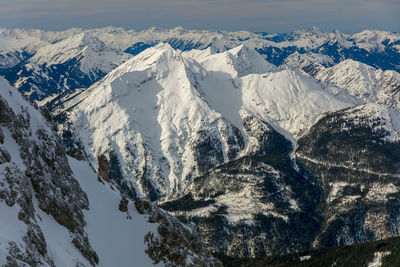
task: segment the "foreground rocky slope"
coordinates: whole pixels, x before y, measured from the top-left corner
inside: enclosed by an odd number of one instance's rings
[[[1,214],[0,219],[1,232],[0,237],[0,266],[107,266],[131,266],[133,261],[141,266],[148,266],[158,263],[168,266],[220,266],[219,261],[214,259],[202,244],[196,231],[182,224],[147,201],[138,199],[134,202],[118,190],[116,185],[103,182],[86,162],[67,157],[62,146],[52,128],[54,125],[45,120],[38,110],[25,101],[16,89],[11,87],[6,80],[0,78],[0,205]]]
[[[45,264],[53,266],[54,262],[49,255],[44,233],[39,218],[44,214],[52,216],[55,221],[66,228],[71,234],[71,241],[87,261],[94,265],[98,262],[98,257],[89,242],[87,234],[84,229],[85,223],[83,211],[89,207],[87,196],[74,178],[63,149],[57,138],[41,116],[39,112],[24,101],[17,91],[9,86],[7,81],[1,78],[1,129],[2,157],[1,164],[2,174],[1,205],[4,212],[11,215],[2,217],[7,220],[16,220],[18,227],[15,228],[24,234],[4,241],[2,250],[8,265],[32,265]],[[12,223],[5,221],[6,226],[10,227]]]

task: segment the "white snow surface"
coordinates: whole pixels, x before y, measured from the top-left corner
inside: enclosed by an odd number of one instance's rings
[[[383,43],[391,44],[397,41],[399,41],[400,37],[400,33],[394,33],[386,31],[364,30],[364,31],[357,33],[353,34],[351,38],[357,45],[358,47],[363,48],[367,50],[377,49],[381,51],[385,50],[385,46]],[[397,47],[400,52],[400,47],[398,44]]]
[[[47,31],[36,29],[14,29],[0,28],[0,51],[5,51],[22,50],[32,54],[42,47],[59,41],[67,38],[75,34],[81,33],[82,29],[73,28],[63,31]]]
[[[321,71],[316,75],[316,79],[331,83],[339,87],[347,89],[351,94],[355,96],[360,98],[367,99],[376,100],[376,91],[377,84],[376,77],[375,73],[376,69],[368,65],[350,59],[342,62],[330,68],[325,69]]]
[[[191,184],[190,174],[196,175],[193,146],[200,137],[201,130],[211,133],[219,139],[223,146],[225,162],[228,147],[227,140],[233,126],[241,131],[247,145],[247,138],[242,125],[243,116],[254,116],[267,122],[290,139],[297,138],[316,121],[321,114],[328,111],[333,111],[357,104],[357,100],[346,93],[340,93],[323,86],[312,78],[292,69],[279,70],[267,62],[252,49],[242,45],[226,52],[217,54],[206,52],[183,53],[175,50],[166,44],[160,44],[146,50],[124,63],[74,99],[72,103],[79,103],[70,114],[77,136],[81,140],[94,168],[98,169],[97,156],[113,151],[117,153],[123,175],[133,182],[145,172],[152,174],[152,182],[165,196],[182,192]],[[142,192],[141,184],[136,184],[137,189]]]
[[[277,69],[275,66],[268,62],[258,53],[254,50],[244,45],[240,45],[232,49],[222,53],[212,54],[200,61],[200,62],[205,69],[210,72],[222,72],[230,74],[234,78],[238,76],[241,77],[250,74],[260,74],[268,72],[276,71]]]
[[[98,181],[97,174],[94,172],[86,161],[79,161],[68,156],[68,160],[76,178],[82,188],[87,194],[89,201],[89,210],[84,212],[85,219],[87,223],[85,230],[88,234],[90,243],[99,256],[99,266],[117,266],[121,267],[138,266],[154,266],[151,260],[145,252],[146,246],[144,243],[144,237],[148,232],[152,232],[158,236],[157,230],[158,224],[147,222],[146,215],[139,214],[134,207],[133,202],[129,200],[128,207],[128,212],[123,212],[119,211],[118,207],[121,197],[119,190],[111,187],[108,183],[103,184]]]

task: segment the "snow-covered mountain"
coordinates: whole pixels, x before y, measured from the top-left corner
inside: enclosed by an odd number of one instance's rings
[[[96,37],[88,33],[80,33],[61,41],[41,47],[25,64],[19,65],[11,69],[6,76],[17,88],[32,99],[36,99],[41,100],[54,94],[56,95],[65,91],[72,91],[77,88],[87,87],[104,76],[106,74],[129,58],[130,56],[116,49],[108,47]]]
[[[398,110],[400,106],[400,73],[392,70],[388,70],[384,71],[354,60],[348,59],[334,65],[332,59],[322,54],[302,54],[294,53],[287,58],[281,68],[288,66],[305,72],[322,82],[342,89],[346,91],[351,95],[361,99],[366,102],[372,102],[381,104]]]
[[[148,49],[120,66],[100,81],[73,99],[71,103],[65,103],[66,107],[74,106],[70,115],[70,120],[74,125],[73,131],[82,142],[83,147],[96,170],[99,166],[98,158],[102,155],[117,153],[122,175],[130,180],[139,194],[148,194],[142,184],[152,185],[159,198],[182,193],[191,183],[192,178],[220,164],[253,150],[257,142],[250,138],[243,127],[243,118],[253,117],[269,123],[285,134],[297,137],[314,123],[318,116],[327,111],[333,111],[353,105],[358,101],[347,94],[332,93],[323,88],[314,80],[292,69],[279,70],[267,62],[256,52],[244,46],[240,46],[226,52],[207,56],[198,62],[165,44]],[[201,153],[211,153],[200,146],[201,142],[214,143],[209,149],[216,155],[207,154],[210,160],[206,168],[200,164],[203,159]],[[136,177],[146,178],[151,177],[151,182],[138,181]]]
[[[389,106],[393,108],[400,109],[400,75],[398,72],[389,70],[383,71],[353,60],[345,60],[337,65],[321,70],[314,75],[316,79],[329,83],[346,90],[352,95],[365,100],[380,103]]]
[[[292,159],[294,154],[302,162],[301,153],[295,152],[297,141],[309,137],[311,128],[330,114],[340,114],[341,110],[369,102],[377,108],[362,108],[368,115],[358,115],[354,112],[348,111],[352,116],[343,117],[343,121],[355,121],[364,116],[371,118],[371,124],[356,126],[371,128],[379,121],[385,121],[377,131],[386,142],[397,144],[399,133],[396,111],[392,110],[392,105],[354,93],[351,84],[344,85],[327,81],[318,81],[308,74],[294,68],[302,66],[302,62],[316,64],[321,67],[317,74],[335,67],[325,68],[334,63],[329,57],[312,54],[292,56],[294,63],[301,61],[297,66],[277,68],[266,61],[253,49],[242,45],[218,54],[214,48],[181,52],[166,44],[160,44],[149,48],[121,65],[91,87],[76,94],[57,107],[56,112],[65,122],[61,128],[62,135],[68,136],[67,141],[70,151],[81,151],[105,180],[113,180],[133,196],[144,196],[156,201],[164,208],[185,221],[193,221],[202,229],[203,239],[212,251],[241,257],[266,255],[307,248],[311,243],[324,244],[317,235],[320,223],[319,216],[325,216],[314,210],[322,197],[318,188],[319,183],[308,179],[303,171],[309,167],[305,164],[297,166]],[[277,234],[266,235],[264,226],[267,220]],[[387,83],[382,90],[398,92]],[[364,80],[361,72],[355,73],[354,79]],[[286,235],[292,238],[293,242],[290,246],[284,240]],[[303,234],[306,228],[313,232],[306,239]],[[365,183],[365,191],[373,185]],[[309,218],[309,223],[305,223],[302,216]],[[292,229],[283,234],[282,229]],[[295,224],[302,229],[292,228]],[[358,242],[355,238],[348,243]],[[280,237],[279,241],[270,241]]]
[[[300,219],[307,213],[317,233],[318,217],[312,210],[321,197],[317,188],[301,174],[291,160],[297,139],[307,134],[310,128],[327,112],[335,112],[367,101],[353,96],[345,89],[319,82],[309,75],[291,68],[277,68],[267,62],[253,50],[243,45],[222,53],[216,53],[212,50],[183,52],[173,49],[167,44],[159,44],[144,51],[121,65],[91,87],[76,94],[57,107],[56,114],[64,118],[61,134],[66,137],[66,143],[70,151],[81,151],[104,179],[115,181],[133,197],[142,196],[155,200],[175,215],[198,223],[208,246],[216,252],[239,256],[260,256],[305,248],[313,241],[314,233],[305,239],[303,232],[309,225]],[[260,237],[265,234],[265,219],[281,235],[282,241],[272,242],[276,235]],[[304,229],[295,228],[285,234],[280,231],[300,224]],[[295,240],[289,247],[284,239],[287,234]],[[263,177],[269,177],[273,186],[266,186]],[[243,230],[243,235],[238,236],[231,234]],[[307,197],[298,194],[306,191]],[[275,190],[280,191],[279,196],[274,194]],[[397,128],[391,131],[396,134]]]
[[[18,91],[10,86],[5,79],[0,78],[0,224],[0,266],[130,266],[134,265],[149,266],[158,263],[173,266],[193,266],[201,263],[211,267],[220,264],[202,246],[196,232],[165,213],[146,201],[138,199],[134,201],[128,198],[117,189],[115,184],[103,182],[86,161],[80,161],[66,156],[50,122],[46,121],[40,112],[24,100]],[[180,240],[174,244],[172,240]]]

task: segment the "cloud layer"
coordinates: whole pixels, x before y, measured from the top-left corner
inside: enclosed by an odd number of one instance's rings
[[[284,32],[296,29],[317,26],[325,30],[339,29],[346,32],[353,32],[372,28],[393,31],[400,31],[400,1],[396,0],[257,0],[112,0],[0,0],[0,27],[17,27],[51,29],[55,30],[73,27],[80,27],[87,28],[113,25],[138,30],[154,26],[169,28],[182,25],[186,28],[205,29],[241,30],[275,32]]]

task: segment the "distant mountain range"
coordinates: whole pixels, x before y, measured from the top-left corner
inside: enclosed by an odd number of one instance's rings
[[[38,30],[8,29],[0,29],[0,74],[6,75],[9,80],[33,99],[42,99],[46,96],[65,90],[87,87],[93,82],[98,80],[128,57],[123,52],[136,55],[145,49],[161,42],[170,44],[172,48],[184,51],[195,49],[204,49],[209,47],[218,52],[222,52],[243,44],[255,50],[271,63],[277,66],[281,65],[288,56],[296,52],[302,54],[311,52],[329,56],[332,63],[338,63],[347,59],[352,59],[383,70],[400,70],[400,64],[398,60],[400,49],[400,35],[396,33],[368,30],[354,34],[345,34],[335,30],[329,33],[324,33],[315,27],[308,30],[302,30],[281,34],[255,33],[242,31],[238,32],[186,30],[180,27],[169,30],[154,28],[138,32],[131,30],[127,31],[121,28],[109,27],[105,28],[85,30],[75,28],[60,32],[54,32]],[[46,67],[41,66],[46,61]]]

